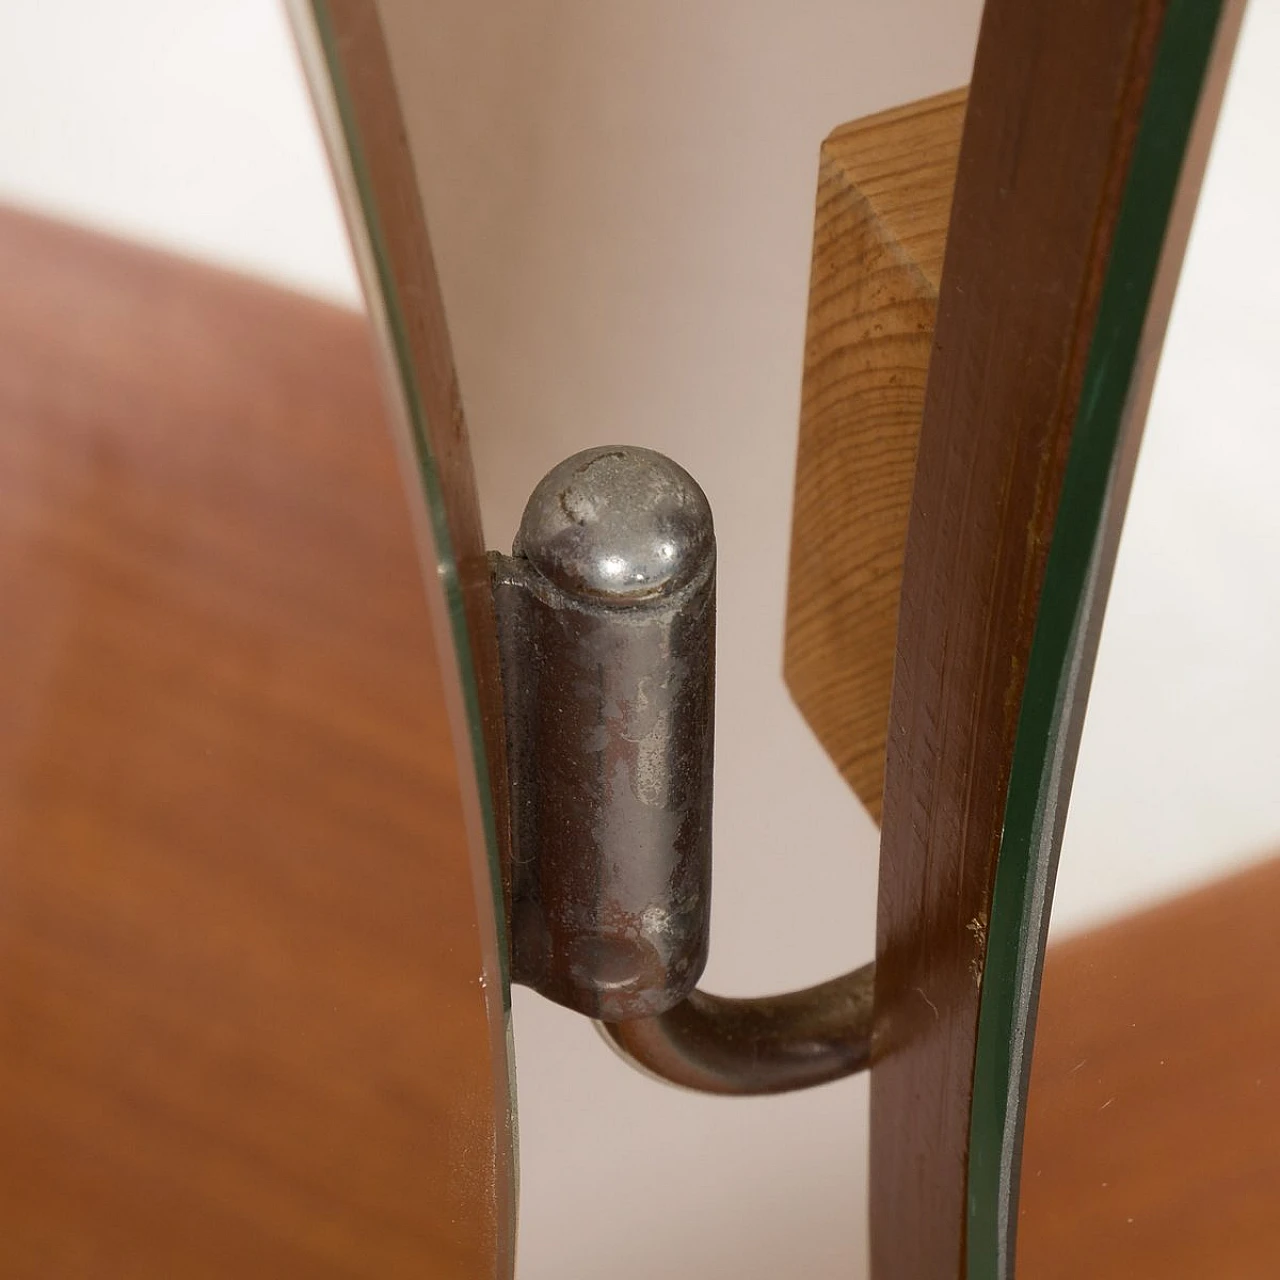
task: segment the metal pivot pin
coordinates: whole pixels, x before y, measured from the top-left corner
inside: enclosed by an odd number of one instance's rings
[[[549,998],[600,1021],[610,1042],[636,1066],[679,1084],[720,1093],[763,1093],[805,1087],[860,1070],[870,1058],[872,965],[806,991],[757,1000],[726,1000],[694,990],[707,958],[710,898],[714,679],[715,540],[710,505],[692,476],[662,454],[635,447],[605,447],[580,452],[551,470],[528,501],[511,556],[491,555],[503,683],[512,815],[512,977]]]

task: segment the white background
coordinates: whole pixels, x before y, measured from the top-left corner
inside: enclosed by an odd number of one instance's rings
[[[976,28],[977,0],[713,0],[497,5],[418,0],[402,35],[419,68],[405,86],[472,427],[491,545],[508,542],[524,497],[540,473],[574,447],[622,439],[667,449],[702,479],[716,509],[721,549],[716,905],[709,986],[736,994],[809,983],[869,957],[873,930],[875,834],[791,707],[778,675],[799,374],[817,145],[829,128],[851,117],[965,82]],[[1280,844],[1280,573],[1280,374],[1280,262],[1272,225],[1280,200],[1280,2],[1254,0],[1171,328],[1107,617],[1061,869],[1054,927],[1078,927],[1213,877]],[[270,0],[13,0],[0,11],[0,196],[353,304],[358,298],[330,183],[281,15]],[[854,1081],[799,1097],[729,1104],[663,1090],[616,1065],[580,1021],[530,997],[516,1003],[524,1174],[521,1273],[528,1280],[594,1274],[629,1277],[858,1275],[864,1247],[865,1082]]]

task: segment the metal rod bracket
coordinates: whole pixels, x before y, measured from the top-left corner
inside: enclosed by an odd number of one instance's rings
[[[512,815],[512,979],[602,1023],[611,1043],[637,1067],[688,1087],[724,1093],[774,1092],[823,1082],[865,1067],[870,1055],[871,967],[803,992],[757,1000],[726,1000],[694,991],[707,957],[710,909],[716,547],[710,504],[692,476],[660,453],[629,446],[590,449],[565,460],[544,477],[529,499],[511,555],[490,554],[503,688]]]

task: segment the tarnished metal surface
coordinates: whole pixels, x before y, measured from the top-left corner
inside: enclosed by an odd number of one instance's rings
[[[766,1094],[811,1087],[864,1069],[870,1060],[873,965],[807,990],[762,999],[725,999],[694,990],[706,961],[710,902],[714,643],[715,544],[711,513],[703,492],[686,472],[661,454],[629,446],[586,450],[559,465],[534,489],[511,556],[491,556],[506,711],[513,834],[512,979],[601,1022],[604,1036],[631,1065],[681,1086],[721,1094]]]
[[[631,1065],[676,1085],[704,1092],[738,1096],[769,1094],[803,1089],[832,1081],[864,1069],[870,1064],[874,965],[868,966],[814,987],[773,997],[729,999],[696,991],[674,1009],[651,1019],[599,1025],[603,1036]]]
[[[531,495],[511,557],[492,557],[511,760],[513,812],[513,977],[561,1004],[607,1021],[651,1016],[672,1007],[692,991],[706,961],[709,917],[714,671],[714,538],[709,505],[691,476],[662,455],[638,448],[600,448],[576,455],[554,469]]]

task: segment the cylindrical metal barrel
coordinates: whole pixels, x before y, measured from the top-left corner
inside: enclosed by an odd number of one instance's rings
[[[715,542],[710,508],[700,488],[682,468],[658,453],[634,447],[605,447],[578,453],[549,472],[530,497],[511,558],[498,557],[495,568],[512,785],[515,977],[562,1004],[608,1022],[653,1015],[674,1006],[695,987],[707,955],[710,891],[714,673]]]

